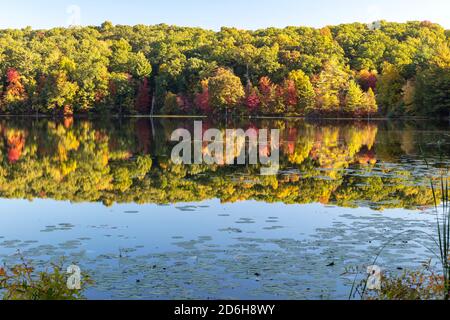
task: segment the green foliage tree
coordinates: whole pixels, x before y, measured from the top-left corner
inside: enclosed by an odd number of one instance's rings
[[[161,111],[163,114],[168,115],[179,114],[181,110],[180,110],[178,102],[178,96],[171,92],[168,92],[165,98],[164,105]]]
[[[353,79],[349,83],[344,109],[345,112],[351,114],[356,114],[361,112],[363,106],[364,100],[364,94],[360,87],[358,85]]]
[[[55,72],[45,81],[45,85],[43,89],[42,95],[43,101],[47,110],[53,110],[62,113],[67,112],[71,113],[73,110],[73,105],[76,94],[78,90],[78,84],[70,81],[69,81],[65,72]]]
[[[383,66],[382,72],[378,79],[377,86],[377,99],[379,104],[382,109],[384,114],[388,114],[391,115],[400,113],[401,111],[402,89],[405,84],[405,79],[401,75],[399,71],[395,66],[391,64],[386,62]]]
[[[368,91],[364,93],[363,100],[363,107],[364,113],[368,114],[369,115],[373,115],[379,112],[378,105],[377,103],[375,94],[371,87]]]
[[[298,114],[304,114],[309,112],[313,110],[314,106],[315,98],[315,92],[312,84],[309,77],[301,70],[297,70],[289,73],[288,78],[294,82],[296,88],[297,100],[298,98],[297,106],[297,110],[296,110]]]
[[[111,102],[113,105],[119,112],[121,114],[124,112],[133,112],[134,107],[135,103],[134,99],[135,97],[133,88],[130,84],[132,80],[130,75],[126,73],[111,73],[110,86],[111,98]]]
[[[222,111],[226,109],[236,107],[241,101],[245,95],[244,88],[239,77],[235,76],[232,71],[223,68],[219,68],[212,77],[208,78],[208,88],[210,96],[210,103],[213,108],[217,108],[217,110]]]
[[[432,62],[432,66],[430,68],[420,70],[417,77],[417,86],[415,94],[416,111],[423,114],[449,116],[450,114],[450,49],[447,47],[441,47],[439,53]]]
[[[323,71],[320,73],[315,82],[315,88],[317,97],[316,104],[317,109],[321,112],[339,112],[341,107],[341,100],[349,79],[349,73],[336,59],[332,59],[324,64]]]

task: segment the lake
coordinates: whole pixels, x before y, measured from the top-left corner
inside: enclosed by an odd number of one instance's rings
[[[171,152],[176,143],[170,140],[175,129],[194,130],[194,119],[71,119],[52,120],[21,117],[0,119],[0,260],[7,265],[17,263],[21,257],[42,268],[65,257],[65,264],[77,264],[96,281],[87,293],[88,299],[348,299],[355,276],[355,268],[364,272],[387,242],[376,264],[391,272],[417,268],[433,256],[426,249],[433,245],[424,232],[435,234],[435,218],[432,210],[433,200],[429,178],[438,174],[439,168],[450,161],[450,124],[424,121],[361,121],[268,119],[215,121],[201,119],[204,129],[279,129],[280,171],[275,175],[260,175],[261,165],[176,165],[171,160]]]

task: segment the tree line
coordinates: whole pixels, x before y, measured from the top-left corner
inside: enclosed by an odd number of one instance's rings
[[[364,117],[373,115],[392,116],[406,115],[423,116],[448,116],[450,108],[450,31],[430,22],[392,23],[382,21],[369,25],[358,23],[330,26],[319,29],[306,27],[271,28],[253,31],[223,28],[218,32],[203,29],[163,25],[149,26],[141,25],[131,26],[115,25],[107,21],[100,26],[73,28],[56,28],[48,30],[12,29],[0,30],[0,112],[11,114],[74,114],[88,113],[117,114],[178,114],[201,115],[221,114],[282,116],[343,115]]]

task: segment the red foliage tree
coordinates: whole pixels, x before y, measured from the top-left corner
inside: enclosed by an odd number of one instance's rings
[[[358,75],[357,79],[359,84],[363,90],[367,92],[370,88],[375,92],[377,83],[377,73],[366,70],[361,70]]]
[[[74,118],[71,116],[66,116],[65,118],[64,116],[63,124],[66,129],[67,129],[71,128],[74,122]]]
[[[150,122],[148,120],[144,119],[139,119],[136,123],[136,127],[135,127],[137,139],[138,141],[138,148],[139,152],[141,152],[146,155],[150,152],[151,148],[151,144],[152,138]]]
[[[298,98],[296,86],[294,81],[290,80],[286,80],[284,85],[285,103],[288,106],[292,107],[297,105],[298,103]]]
[[[21,77],[20,73],[16,70],[12,68],[7,71],[7,82],[8,84],[6,89],[5,96],[7,100],[7,102],[11,102],[25,99],[25,89],[21,82]]]
[[[20,81],[20,75],[18,71],[12,68],[9,68],[7,72],[7,80],[9,84],[13,84],[21,82]]]
[[[260,96],[261,105],[267,109],[273,103],[275,91],[276,91],[276,86],[271,82],[270,78],[266,77],[262,77],[259,82],[259,86]]]
[[[266,97],[272,95],[274,87],[273,83],[271,82],[270,78],[266,77],[262,77],[259,82],[259,89],[262,96]]]
[[[206,82],[202,82],[202,92],[197,94],[196,93],[194,104],[202,111],[206,113],[211,113],[212,109],[210,105],[210,99],[208,86]]]
[[[249,86],[246,91],[246,93],[245,104],[249,112],[252,113],[256,111],[260,106],[261,102],[256,88],[254,88],[251,86]]]
[[[22,132],[17,132],[13,131],[7,134],[8,156],[8,161],[12,164],[20,160],[23,150],[25,146],[25,134]]]
[[[286,144],[287,149],[286,151],[289,155],[293,155],[295,152],[298,134],[298,129],[296,128],[289,128],[288,131],[287,142],[287,146]]]
[[[147,113],[149,110],[151,100],[148,79],[144,77],[144,80],[140,83],[136,100],[136,107],[137,111],[144,113]]]

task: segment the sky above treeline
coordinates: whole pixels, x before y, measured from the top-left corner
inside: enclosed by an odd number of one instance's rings
[[[73,25],[99,25],[105,21],[128,25],[145,24],[150,25],[162,23],[197,27],[218,30],[223,26],[234,27],[242,29],[257,29],[271,27],[300,26],[320,27],[352,22],[371,22],[382,19],[390,21],[401,22],[413,20],[427,20],[438,23],[450,30],[450,0],[379,0],[375,1],[347,0],[189,0],[13,0],[0,0],[0,28],[22,28],[28,26],[39,29]]]

